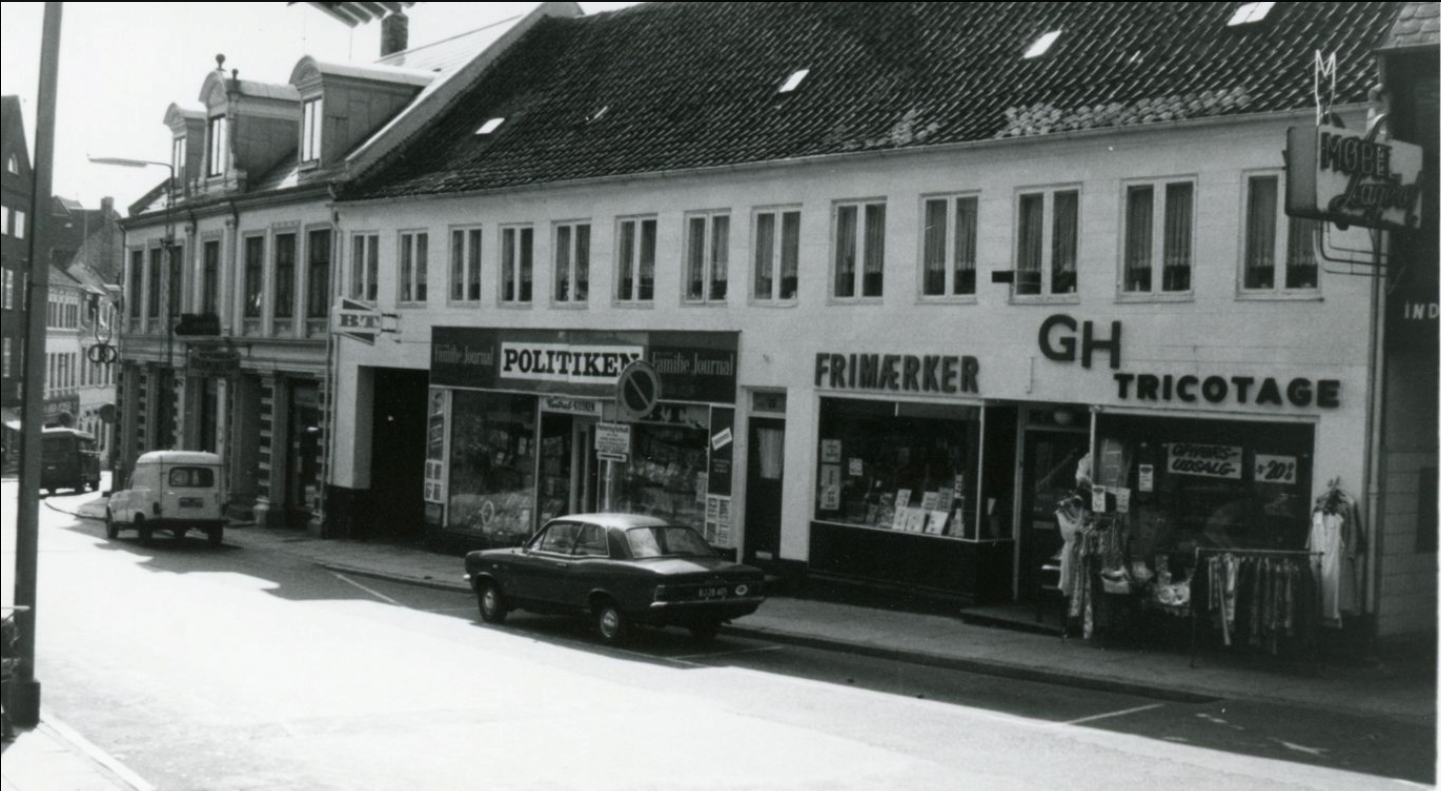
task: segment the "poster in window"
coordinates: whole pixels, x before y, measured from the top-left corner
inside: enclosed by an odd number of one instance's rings
[[[836,439],[823,439],[821,445],[822,463],[840,463],[842,459],[842,445],[840,440]]]
[[[1116,506],[1117,513],[1126,514],[1130,512],[1131,489],[1127,487],[1119,487],[1114,489]]]
[[[1257,454],[1255,458],[1255,482],[1260,483],[1290,485],[1296,484],[1297,479],[1297,457]]]
[[[719,502],[721,498],[717,496],[707,496],[704,521],[704,536],[709,543],[714,543],[716,539],[719,514]]]
[[[940,499],[940,495],[939,491],[928,491],[923,493],[921,504],[922,509],[929,512],[937,509]]]
[[[905,528],[906,532],[918,533],[923,532],[926,520],[926,511],[918,507],[911,507],[907,509]]]
[[[821,486],[820,507],[821,511],[835,511],[840,509],[841,487],[841,467],[837,464],[824,464],[821,471]]]
[[[1216,478],[1240,479],[1242,470],[1242,447],[1233,446],[1187,443],[1170,443],[1168,447],[1168,473]]]
[[[713,544],[727,547],[731,545],[731,497],[717,497],[715,537]]]
[[[949,519],[949,512],[942,510],[933,510],[928,513],[926,524],[925,532],[929,534],[938,535],[944,535]]]
[[[851,458],[849,461],[849,475],[853,477],[860,477],[864,475],[864,463],[862,458]]]
[[[1149,493],[1154,491],[1154,465],[1150,464],[1139,464],[1138,485],[1138,491],[1144,493]]]

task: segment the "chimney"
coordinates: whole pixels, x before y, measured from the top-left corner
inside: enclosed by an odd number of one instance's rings
[[[387,16],[382,20],[381,29],[381,57],[385,57],[408,49],[408,18],[402,11]]]
[[[107,196],[102,198],[101,205],[102,218],[109,218],[115,214],[114,203],[114,197]]]

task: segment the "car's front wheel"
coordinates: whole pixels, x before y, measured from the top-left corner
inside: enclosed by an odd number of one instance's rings
[[[490,624],[502,624],[509,612],[503,595],[497,583],[493,581],[486,581],[477,593],[478,599],[479,614],[483,621]]]
[[[207,535],[208,545],[212,547],[218,547],[222,545],[223,541],[223,528],[208,528]]]
[[[629,624],[627,618],[613,601],[605,600],[596,605],[595,612],[597,630],[603,642],[610,645],[616,645],[624,642],[629,630]]]

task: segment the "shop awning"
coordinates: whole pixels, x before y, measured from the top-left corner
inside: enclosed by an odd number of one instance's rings
[[[18,432],[21,430],[21,421],[19,415],[10,407],[0,408],[0,419],[6,429]]]

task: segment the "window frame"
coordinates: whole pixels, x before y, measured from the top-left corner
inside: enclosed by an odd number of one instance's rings
[[[476,224],[448,226],[449,246],[447,259],[448,267],[447,303],[451,305],[464,306],[479,306],[484,295],[483,276],[484,231],[482,225]],[[458,287],[460,296],[455,296]],[[457,237],[461,243],[457,247]],[[470,296],[473,288],[474,296]]]
[[[681,261],[681,304],[693,306],[707,305],[720,306],[727,304],[730,288],[732,213],[729,208],[685,212],[683,220],[683,239]],[[699,252],[701,259],[699,263],[701,292],[699,296],[693,296],[691,291],[693,262],[692,257],[693,252]],[[720,262],[720,270],[725,277],[717,280],[717,241],[724,239],[724,261]],[[693,250],[695,227],[696,222],[700,222],[702,237],[699,250]],[[717,222],[724,219],[724,232],[718,236]],[[721,292],[718,297],[715,292],[717,283],[721,284]]]
[[[295,304],[298,296],[297,280],[299,269],[298,265],[300,257],[300,231],[297,227],[273,231],[269,253],[271,264],[270,271],[271,303],[271,318],[291,322],[296,316]],[[282,247],[281,240],[288,237],[289,243],[288,277],[283,273],[281,255]],[[288,295],[282,287],[288,285]],[[289,299],[281,299],[286,295]]]
[[[223,252],[223,241],[220,237],[202,239],[200,247],[200,259],[198,267],[200,279],[200,313],[205,314],[219,315],[220,295],[220,282]],[[212,249],[215,253],[213,262],[210,256]]]
[[[1082,200],[1085,193],[1080,182],[1020,187],[1015,189],[1012,202],[1013,223],[1012,256],[1011,260],[1013,275],[1009,297],[1012,304],[1071,304],[1080,302],[1079,272],[1082,262]],[[1022,269],[1022,204],[1024,199],[1036,195],[1042,196],[1042,226],[1039,294],[1018,294]],[[1055,208],[1056,195],[1075,194],[1075,238],[1072,275],[1076,278],[1073,290],[1065,292],[1055,292],[1055,234],[1058,217]]]
[[[1185,174],[1126,180],[1120,181],[1118,221],[1116,298],[1118,302],[1182,302],[1194,300],[1197,271],[1197,232],[1199,180],[1196,174]],[[1165,290],[1167,219],[1170,200],[1169,189],[1177,185],[1189,186],[1191,203],[1188,218],[1189,243],[1187,253],[1188,277],[1186,289]],[[1129,247],[1131,193],[1138,188],[1150,188],[1152,192],[1151,221],[1151,237],[1149,247],[1149,287],[1145,290],[1127,290]]]
[[[828,263],[828,302],[841,304],[878,303],[884,301],[885,264],[889,218],[888,199],[884,197],[873,197],[833,201],[831,209],[830,228],[830,251]],[[855,267],[851,275],[853,292],[845,296],[838,293],[841,280],[841,213],[847,209],[854,209],[856,213],[854,246],[855,254]],[[871,208],[879,207],[882,211],[880,235],[881,246],[878,294],[867,294],[866,269],[871,248],[867,243]]]
[[[552,273],[551,304],[557,307],[582,308],[588,306],[594,255],[594,231],[592,221],[586,220],[555,221],[552,232]],[[584,287],[578,297],[577,292],[580,281],[576,274],[580,271],[581,229],[586,240],[584,247]],[[566,277],[562,280],[561,259],[562,254],[567,255]],[[562,231],[569,231],[569,239],[563,244],[561,239]],[[562,284],[566,287],[566,296],[562,298],[561,291]]]
[[[616,248],[615,283],[613,304],[622,307],[653,307],[655,302],[656,276],[656,266],[659,248],[659,220],[656,214],[617,217],[615,243]],[[648,224],[651,228],[649,258],[650,292],[648,296],[643,296],[645,267],[647,250],[645,230]],[[628,225],[634,227],[633,238],[634,249],[629,259],[625,254],[626,229]],[[627,270],[631,273],[629,294],[622,294]]]
[[[317,96],[302,100],[302,116],[300,128],[299,162],[302,167],[314,167],[320,165],[322,156],[323,112],[323,97]]]
[[[148,321],[157,322],[161,319],[162,291],[162,278],[165,270],[164,249],[163,243],[148,245],[146,259],[146,304],[145,317]]]
[[[300,276],[304,284],[304,318],[311,321],[329,319],[334,289],[333,279],[335,254],[337,243],[334,227],[327,225],[305,227],[304,234],[303,272]],[[316,238],[325,238],[325,259],[319,262],[315,257]],[[324,272],[320,278],[314,277],[317,271]],[[321,302],[316,302],[317,294],[321,294]],[[316,288],[318,281],[324,288]]]
[[[924,194],[920,196],[918,221],[919,241],[917,248],[917,297],[920,302],[931,304],[976,304],[979,279],[979,244],[980,190],[963,190]],[[943,286],[941,294],[927,294],[928,232],[927,221],[929,204],[940,201],[945,203],[946,234],[942,242],[942,262]],[[958,226],[956,219],[958,206],[962,201],[974,201],[975,219],[972,224],[970,245],[972,250],[971,273],[971,289],[967,292],[957,292],[955,283],[957,272],[956,261]]]
[[[535,289],[535,244],[534,223],[509,223],[501,226],[497,253],[499,260],[498,272],[499,284],[497,295],[500,306],[510,308],[527,308],[534,305]],[[506,288],[508,274],[514,274],[514,292],[508,296]],[[514,260],[507,261],[507,250],[513,253]],[[528,283],[529,293],[524,289]],[[507,240],[512,235],[515,241]],[[526,243],[527,236],[529,240],[528,249]]]
[[[12,208],[14,223],[11,235],[18,240],[22,240],[26,238],[27,231],[26,226],[27,213],[24,209]]]
[[[347,294],[354,300],[374,305],[378,302],[379,293],[378,288],[379,263],[378,259],[380,232],[372,231],[353,231],[350,236],[349,261],[350,265],[347,270]]]
[[[242,321],[261,321],[264,317],[267,306],[265,298],[266,260],[270,252],[269,240],[264,232],[253,232],[242,235],[240,263],[241,287],[239,295]],[[251,246],[258,243],[259,247],[255,262],[251,260]],[[252,306],[252,300],[258,296],[259,300],[258,304]],[[251,266],[258,262],[258,269]]]
[[[228,169],[228,146],[229,139],[228,120],[226,114],[222,113],[207,118],[206,135],[206,178],[213,178],[223,177]]]
[[[759,305],[787,307],[796,305],[799,300],[799,293],[802,245],[801,241],[804,225],[804,210],[800,204],[758,207],[752,210],[750,231],[748,285],[746,292],[750,303]],[[760,293],[761,220],[765,215],[774,218],[770,252],[771,258],[770,294],[763,297]],[[795,282],[790,296],[782,296],[786,267],[785,223],[788,215],[794,215],[796,219]]]
[[[1321,276],[1322,270],[1320,259],[1313,245],[1311,254],[1315,264],[1315,286],[1292,287],[1285,284],[1293,222],[1319,222],[1314,220],[1300,220],[1287,216],[1284,210],[1285,173],[1281,168],[1243,170],[1240,181],[1238,243],[1236,275],[1236,299],[1265,301],[1278,300],[1318,300],[1322,298]],[[1272,286],[1265,288],[1251,288],[1246,285],[1250,238],[1251,184],[1255,179],[1274,179],[1277,189],[1273,225]]]
[[[397,275],[396,304],[408,306],[422,306],[427,304],[429,295],[428,282],[429,248],[428,229],[406,229],[397,232],[397,252],[396,271]]]

